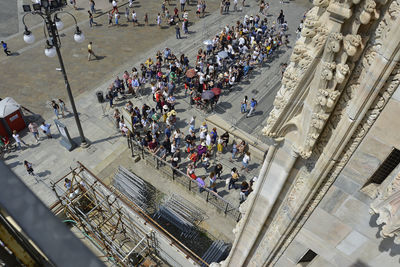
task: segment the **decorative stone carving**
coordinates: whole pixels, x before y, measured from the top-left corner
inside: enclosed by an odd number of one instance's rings
[[[400,63],[398,63],[393,70],[390,76],[387,80],[382,89],[382,93],[378,97],[372,105],[369,111],[367,112],[343,150],[340,156],[338,157],[339,161],[335,163],[316,192],[312,200],[306,207],[296,225],[288,235],[286,236],[284,241],[280,247],[282,251],[290,244],[307,219],[308,218],[325,195],[330,187],[336,179],[337,177],[367,133],[370,128],[376,120],[386,104],[400,84]],[[393,229],[400,229],[400,225],[396,223],[388,226],[382,236],[390,237],[399,233]],[[398,184],[400,181],[396,181],[389,189],[386,194],[389,192],[393,192],[393,188],[399,188]],[[392,210],[397,218],[400,218],[399,210],[394,211],[394,207]],[[363,76],[358,73],[355,73],[361,80]],[[275,262],[279,257],[274,257],[271,262]],[[400,205],[398,202],[389,204],[392,205]]]
[[[348,65],[346,64],[338,64],[336,67],[336,73],[335,77],[338,84],[340,84],[344,81],[345,77],[349,71],[350,70]]]
[[[378,189],[378,195],[376,199],[371,203],[370,208],[370,214],[378,214],[377,223],[379,225],[384,224],[380,233],[382,237],[386,238],[391,237],[395,237],[393,241],[397,244],[400,244],[400,179],[400,174],[398,174],[392,182],[384,189]]]
[[[357,49],[361,44],[362,40],[360,35],[354,35],[348,34],[350,35],[346,35],[344,39],[344,49],[349,56],[353,56],[356,54],[357,50]]]
[[[362,24],[368,24],[373,16],[374,19],[377,19],[379,16],[378,12],[375,10],[376,4],[373,0],[366,0],[364,3],[363,8],[359,16],[359,19]]]
[[[337,98],[340,94],[340,92],[338,91],[327,89],[320,89],[319,92],[317,100],[318,104],[324,107],[328,110],[332,109]],[[327,119],[328,115],[324,114],[325,116],[322,117],[325,119]]]
[[[317,29],[320,25],[320,23],[317,16],[313,14],[308,13],[304,22],[304,26],[301,32],[301,34],[303,37],[310,38],[314,37],[317,33]]]
[[[341,33],[334,32],[336,33],[330,33],[328,43],[326,48],[328,52],[336,53],[339,52],[341,45],[340,47],[340,43],[343,38],[343,37]]]
[[[307,50],[305,46],[301,44],[299,44],[294,47],[292,54],[290,58],[290,60],[296,64],[297,63],[304,57],[305,57]]]
[[[293,228],[285,229],[288,233],[279,241],[274,241],[277,245],[274,249],[275,252],[271,254],[265,263],[268,266],[272,266],[296,235],[312,212],[322,199],[367,133],[370,128],[376,120],[395,90],[399,86],[400,76],[400,64],[398,64],[382,88],[380,93],[372,104],[370,108],[361,121],[354,132],[338,158],[338,160],[324,177],[319,186],[308,203],[305,209],[303,209]],[[400,24],[393,23],[396,18],[397,22],[400,12],[400,0],[394,0],[390,5],[388,9],[382,8],[382,10],[387,10],[379,24],[371,41],[366,47],[362,57],[359,61],[359,63],[352,72],[351,80],[347,84],[343,96],[334,108],[334,111],[328,121],[327,126],[321,134],[318,151],[313,151],[312,157],[316,154],[320,154],[334,132],[335,128],[343,117],[342,115],[352,99],[357,93],[360,82],[367,75],[373,61],[377,55],[381,45],[389,35],[390,29]],[[360,35],[349,35],[344,38],[344,43],[343,48],[347,55],[357,59],[360,52],[364,47]],[[346,84],[345,80],[350,71],[355,66],[345,60],[337,61],[336,71],[334,74],[335,81],[339,84]],[[285,228],[279,228],[278,222],[282,224],[282,216],[287,216],[278,212],[275,219],[269,226],[265,236],[274,236]],[[378,13],[374,10],[376,7],[376,3],[371,4],[368,0],[361,8],[371,15],[369,18],[363,14],[362,22],[374,19]],[[319,85],[316,104],[327,107],[327,89]],[[319,116],[320,112],[314,112],[312,122],[314,129],[317,130],[321,125],[324,118]],[[390,207],[392,214],[400,219],[399,203],[390,202]],[[400,229],[400,225],[393,224],[385,230],[384,235],[388,236],[393,235],[396,229]],[[299,174],[294,182],[297,186],[290,189],[301,193],[301,180],[297,181],[302,176]],[[292,201],[297,201],[298,194],[292,195],[290,190],[286,198]],[[308,137],[310,139],[316,139],[316,135],[313,129]],[[324,77],[331,78],[329,73],[321,74],[321,78]],[[267,125],[265,133],[270,133],[269,129],[273,129],[273,127]],[[267,244],[265,250],[259,250],[265,253],[271,250]],[[304,149],[301,154],[309,155],[311,152]],[[358,27],[351,27],[353,33],[357,33]],[[353,4],[358,4],[360,0],[353,0]],[[380,4],[385,4],[386,0],[376,2]],[[323,80],[332,82],[333,78]],[[274,133],[279,132],[279,129],[274,129]],[[278,111],[274,116],[280,116]],[[362,11],[356,15],[361,16]],[[306,175],[302,180],[307,179]],[[267,242],[262,242],[262,245]],[[392,16],[389,14],[396,14]]]
[[[326,8],[328,6],[330,1],[328,0],[313,0],[313,4],[316,6],[323,8]]]
[[[326,62],[325,64],[324,62],[323,68],[321,73],[321,77],[323,80],[330,81],[333,77],[333,73],[332,71],[336,68],[336,64],[334,62],[328,63],[330,62]]]

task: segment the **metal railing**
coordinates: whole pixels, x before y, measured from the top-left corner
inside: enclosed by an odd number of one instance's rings
[[[223,198],[213,191],[206,187],[203,188],[202,193],[198,189],[198,183],[178,168],[174,167],[167,161],[152,153],[146,148],[141,145],[135,140],[132,138],[128,137],[127,140],[128,147],[131,149],[131,153],[132,157],[139,155],[151,165],[155,167],[159,171],[174,181],[179,183],[185,187],[190,191],[203,199],[208,203],[212,204],[218,211],[223,213],[229,216],[234,219],[238,222],[241,218],[241,214],[239,210],[239,207],[231,203]]]

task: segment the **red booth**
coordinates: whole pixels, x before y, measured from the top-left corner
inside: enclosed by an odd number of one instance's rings
[[[1,122],[0,127],[0,135],[6,135],[11,136],[14,129],[18,132],[24,129],[26,126],[21,108],[21,107],[13,98],[7,97],[0,102],[0,118]]]

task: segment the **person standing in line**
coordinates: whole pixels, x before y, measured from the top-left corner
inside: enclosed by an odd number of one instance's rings
[[[242,165],[242,169],[245,169],[248,173],[249,171],[248,166],[250,159],[250,152],[246,152],[246,153],[243,158],[242,163],[243,167]]]
[[[57,103],[53,100],[52,99],[51,103],[53,110],[57,118],[58,120],[59,118],[59,107]]]
[[[250,110],[248,114],[246,116],[247,118],[251,116],[255,109],[257,105],[257,102],[253,97],[250,103]]]
[[[13,133],[13,135],[12,135],[17,144],[17,145],[20,151],[21,149],[22,151],[21,142],[26,146],[28,146],[20,137],[16,130],[14,130]]]
[[[222,173],[223,167],[221,163],[218,163],[214,168],[214,172],[217,177],[219,178],[217,179],[221,179],[221,177],[220,177]]]
[[[65,106],[65,102],[61,99],[58,99],[58,103],[59,101],[58,105],[59,105],[62,116],[64,118],[66,110]]]
[[[177,39],[181,39],[180,31],[180,27],[178,22],[175,27],[176,33],[176,37]]]
[[[49,139],[53,138],[51,134],[51,129],[50,131],[51,124],[47,124],[44,122],[42,122],[42,125],[40,127],[42,130],[45,135],[46,133],[47,138]]]
[[[39,137],[38,125],[34,122],[31,122],[28,126],[29,131],[31,132],[36,140],[36,142],[39,142],[40,138]]]
[[[92,60],[91,59],[92,54],[96,59],[98,58],[93,51],[92,44],[92,42],[89,42],[88,47],[88,61]]]
[[[145,13],[144,20],[146,26],[148,26],[148,15],[149,14]]]
[[[4,53],[8,56],[12,53],[8,50],[7,43],[6,43],[3,41],[1,41],[1,42],[3,49]]]
[[[202,177],[198,176],[200,177],[197,177],[196,181],[197,181],[199,189],[199,192],[202,193],[205,189],[206,186],[204,180],[206,178]]]
[[[239,187],[236,184],[236,183],[239,179],[239,175],[237,170],[235,167],[231,169],[231,178],[229,180],[228,186],[228,190],[231,190],[232,186],[235,190],[236,189]]]
[[[217,191],[216,184],[217,186],[216,179],[217,179],[215,173],[213,172],[211,172],[209,176],[209,186],[210,190],[211,190],[215,193],[217,193]]]
[[[236,143],[236,141],[233,141],[232,144],[232,155],[230,160],[228,161],[232,162],[233,162],[233,161],[235,158],[238,151]]]

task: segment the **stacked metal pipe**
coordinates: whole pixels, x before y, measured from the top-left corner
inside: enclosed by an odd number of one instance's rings
[[[157,212],[154,216],[159,218],[161,217],[169,222],[178,228],[181,232],[181,236],[183,236],[186,238],[196,238],[199,232],[197,227],[200,222],[204,220],[204,212],[194,206],[188,201],[176,195],[172,195],[170,198],[165,201],[163,205],[160,205]]]
[[[213,262],[219,262],[223,260],[228,256],[230,249],[230,244],[226,244],[226,243],[220,240],[215,240],[201,258],[210,265]],[[204,264],[202,264],[202,267],[203,267],[207,266]]]
[[[118,170],[114,177],[113,186],[117,189],[134,203],[145,211],[149,208],[149,204],[153,198],[155,193],[153,188],[140,178],[125,168],[121,166],[119,166]]]

